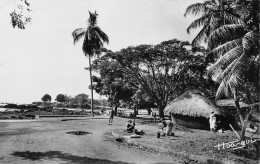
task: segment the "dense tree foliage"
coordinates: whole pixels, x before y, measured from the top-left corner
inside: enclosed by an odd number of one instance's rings
[[[79,94],[74,98],[74,102],[78,104],[78,107],[82,108],[84,106],[90,106],[87,104],[90,104],[88,100],[88,97],[90,97],[86,94],[85,94],[81,93],[83,94]]]
[[[188,6],[184,15],[185,17],[188,15],[199,16],[199,18],[195,20],[188,26],[187,31],[189,34],[191,29],[201,28],[200,32],[195,37],[192,42],[193,46],[198,46],[203,43],[207,43],[208,42],[208,38],[211,33],[222,25],[225,24],[229,24],[238,23],[241,21],[236,15],[232,13],[233,9],[231,8],[230,4],[223,0],[207,0],[202,3],[198,3],[192,4]]]
[[[100,78],[94,78],[97,83],[95,87],[97,92],[106,95],[117,95],[122,100],[132,100],[130,101],[126,101],[130,107],[137,108],[143,104],[148,104],[152,106],[156,105],[160,112],[160,117],[164,117],[163,111],[169,100],[171,100],[185,91],[189,89],[203,87],[203,85],[207,83],[205,77],[206,64],[204,54],[200,53],[195,53],[187,49],[191,46],[189,43],[173,39],[154,46],[152,45],[142,45],[134,47],[129,47],[118,52],[107,52],[105,56],[105,62],[97,65],[102,68],[100,74]]]
[[[25,29],[26,24],[30,22],[31,22],[30,11],[31,13],[30,4],[28,1],[29,0],[14,0],[14,3],[13,1],[15,8],[13,9],[15,10],[10,13],[11,18],[11,22],[14,29],[16,27],[20,29]]]
[[[157,107],[151,96],[148,94],[146,92],[142,87],[140,84],[138,89],[132,97],[130,102],[127,102],[125,103],[127,107],[129,107],[133,109],[135,109],[136,112],[138,112],[138,109],[147,109],[149,115],[150,115],[151,109],[152,108],[157,108]]]
[[[44,102],[50,102],[52,98],[51,97],[49,94],[46,94],[40,99]]]
[[[207,3],[217,2],[221,7],[218,11],[223,14],[217,16],[217,20],[224,20],[216,27],[214,22],[209,22],[209,27],[214,26],[215,28],[205,36],[208,49],[210,51],[209,56],[213,57],[214,64],[210,68],[208,72],[209,77],[219,85],[216,95],[216,99],[219,99],[233,97],[235,102],[237,111],[242,127],[242,132],[241,137],[243,140],[246,125],[244,120],[249,118],[250,110],[247,110],[246,115],[243,115],[238,102],[241,99],[248,103],[252,103],[255,101],[259,101],[259,28],[259,0],[252,0],[248,1],[240,0],[222,1],[213,0],[204,2]],[[199,9],[195,10],[190,9],[188,10],[194,14],[198,13]],[[225,14],[228,10],[229,14]],[[191,26],[195,28],[199,26]],[[197,6],[194,4],[190,6]],[[225,21],[230,20],[232,21]]]
[[[116,115],[117,113],[117,107],[123,104],[130,102],[133,95],[136,89],[136,87],[129,81],[125,77],[123,72],[119,70],[120,66],[118,62],[114,60],[111,59],[109,55],[106,55],[98,59],[93,62],[93,69],[99,73],[100,77],[94,76],[93,75],[93,80],[94,84],[93,87],[96,92],[101,95],[104,95],[108,97],[108,101],[110,104],[110,106],[114,107],[115,113]]]
[[[63,94],[59,94],[57,95],[55,100],[58,102],[66,102],[65,95]]]
[[[89,95],[83,93],[75,96],[71,96],[60,94],[56,97],[60,97],[62,101],[61,103],[57,104],[58,107],[69,108],[79,108],[90,109],[91,107],[91,100],[89,99]],[[107,100],[103,100],[105,99],[101,100],[94,100],[93,103],[97,109],[100,106],[108,106],[108,104]],[[58,102],[60,102],[59,100]],[[60,95],[62,96],[59,96]]]

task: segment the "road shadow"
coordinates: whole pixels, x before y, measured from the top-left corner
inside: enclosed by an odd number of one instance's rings
[[[73,119],[75,118],[69,119],[71,118],[66,119],[68,118],[62,119],[60,120],[63,121],[80,121],[84,120],[97,119],[109,119],[105,117],[88,117],[83,119],[76,119],[78,118]]]
[[[206,162],[206,164],[225,164],[223,162],[211,159],[208,159]]]
[[[39,152],[24,151],[20,152],[16,151],[11,154],[11,155],[22,158],[25,160],[29,160],[34,161],[45,159],[59,159],[67,163],[68,164],[72,163],[77,164],[95,163],[96,164],[131,164],[129,163],[118,161],[109,161],[111,160],[93,158],[77,156],[66,153],[63,153],[59,151],[55,151]]]

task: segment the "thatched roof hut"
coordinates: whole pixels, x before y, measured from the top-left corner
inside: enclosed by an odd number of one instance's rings
[[[220,108],[219,108],[212,102],[203,95],[204,94],[196,90],[189,90],[191,91],[187,91],[174,100],[169,104],[167,106],[164,111],[165,111],[166,114],[172,113],[173,114],[183,115],[193,117],[200,117],[209,118],[210,113],[213,111],[217,114],[220,115],[224,115]]]

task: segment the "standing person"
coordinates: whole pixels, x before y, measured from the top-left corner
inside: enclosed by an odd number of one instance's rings
[[[114,110],[113,109],[110,111],[109,124],[107,125],[112,125],[113,121],[114,114]]]
[[[103,114],[105,110],[104,106],[101,110],[101,114]]]
[[[150,115],[151,123],[153,120],[153,110],[151,110]]]
[[[153,112],[154,123],[155,122],[156,124],[156,112]]]
[[[171,136],[175,134],[172,132],[172,130],[174,125],[172,121],[170,121],[167,123],[166,130],[166,134],[167,136]]]
[[[217,123],[216,117],[214,111],[212,111],[210,115],[209,121],[210,125],[210,131],[216,132],[214,131],[216,131]]]

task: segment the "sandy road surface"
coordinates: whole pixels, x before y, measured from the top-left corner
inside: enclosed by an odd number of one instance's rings
[[[107,118],[96,118],[94,119],[85,119],[61,121],[61,119],[43,119],[35,122],[0,122],[0,163],[23,163],[27,164],[34,163],[60,163],[65,164],[74,163],[78,164],[85,163],[95,163],[99,164],[128,163],[175,163],[172,158],[136,149],[128,148],[123,146],[119,146],[111,141],[114,137],[108,135],[108,132],[116,128],[125,127],[126,119],[121,118],[117,118],[112,127],[107,125]],[[91,132],[93,134],[79,136],[68,134],[65,132],[79,130]]]

